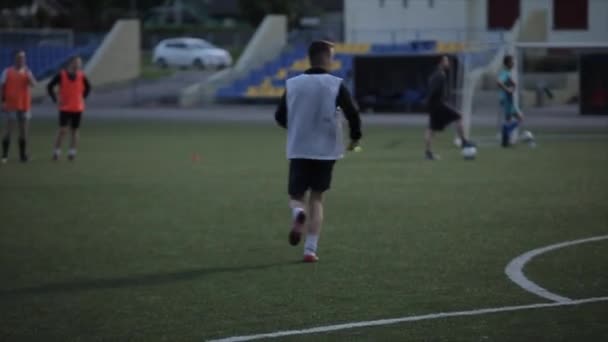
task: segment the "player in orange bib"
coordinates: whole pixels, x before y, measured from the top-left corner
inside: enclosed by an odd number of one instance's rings
[[[57,160],[61,157],[63,137],[68,133],[68,124],[71,129],[71,137],[70,148],[68,154],[68,160],[73,161],[76,156],[79,137],[79,131],[81,120],[85,107],[85,99],[89,95],[91,88],[90,84],[82,70],[82,62],[80,56],[74,56],[69,60],[67,68],[60,71],[51,81],[47,87],[48,94],[59,107],[59,128],[55,142],[53,156],[53,160]],[[54,88],[59,85],[59,98],[57,99]]]
[[[36,84],[36,80],[27,66],[26,61],[26,55],[24,50],[16,50],[14,57],[15,57],[14,66],[6,68],[2,73],[0,77],[1,92],[2,98],[2,110],[6,115],[6,119],[5,130],[2,141],[2,154],[1,161],[4,165],[8,160],[8,154],[11,141],[11,134],[14,125],[14,121],[17,121],[19,126],[19,137],[20,159],[23,163],[29,160],[27,149],[28,125],[30,119],[31,99],[30,88]]]

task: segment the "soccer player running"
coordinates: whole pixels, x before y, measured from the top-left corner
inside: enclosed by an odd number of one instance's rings
[[[60,71],[50,82],[47,87],[47,91],[53,102],[58,103],[59,111],[59,128],[54,145],[53,160],[58,161],[62,152],[62,142],[64,137],[68,132],[68,124],[71,129],[71,135],[70,148],[68,154],[68,160],[73,161],[76,157],[79,138],[79,130],[85,105],[85,100],[90,93],[91,87],[89,82],[82,70],[82,62],[80,56],[72,56],[69,61],[67,68]],[[55,93],[55,87],[59,85],[59,100]]]
[[[514,58],[510,55],[506,55],[503,59],[503,67],[498,76],[497,83],[500,93],[500,101],[504,116],[501,133],[503,147],[509,147],[511,142],[510,139],[512,132],[520,126],[523,121],[523,114],[516,105],[514,97],[516,85],[512,77],[512,70],[514,66]]]
[[[447,104],[447,97],[446,90],[448,83],[447,73],[451,66],[450,59],[446,56],[441,56],[437,69],[430,78],[429,83],[429,93],[427,99],[427,107],[429,114],[429,125],[425,133],[425,143],[426,147],[425,154],[425,158],[429,160],[437,160],[441,159],[438,155],[432,152],[432,142],[435,132],[443,131],[447,126],[453,122],[457,121],[457,133],[460,139],[462,148],[475,145],[465,137],[464,131],[464,127],[462,119],[462,114],[451,106]]]
[[[14,65],[3,70],[0,79],[2,98],[2,108],[6,116],[5,131],[2,140],[2,152],[1,163],[7,163],[14,121],[18,121],[19,131],[19,138],[20,160],[25,163],[29,161],[29,157],[27,151],[28,129],[29,124],[31,104],[31,95],[30,88],[36,84],[36,80],[26,64],[26,54],[24,50],[17,50],[14,55]]]
[[[295,246],[300,242],[303,231],[307,228],[304,250],[303,262],[318,262],[317,252],[318,241],[324,217],[323,198],[324,192],[330,189],[333,168],[336,161],[342,158],[344,151],[341,111],[348,122],[350,130],[350,143],[347,149],[354,150],[362,136],[359,111],[342,79],[329,74],[334,52],[333,44],[326,41],[315,41],[309,47],[308,53],[311,66],[305,73],[287,80],[285,92],[275,113],[275,118],[278,124],[287,130],[287,143],[286,150],[289,161],[288,192],[290,199],[289,203],[292,213],[292,228],[289,235],[289,243]]]

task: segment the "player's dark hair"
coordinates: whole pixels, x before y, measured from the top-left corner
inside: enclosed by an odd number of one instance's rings
[[[79,58],[81,58],[81,56],[77,54],[73,55],[71,55],[68,60],[68,64],[73,62],[75,60]]]
[[[440,55],[437,60],[437,64],[440,65],[441,65],[441,62],[442,64],[444,58],[447,58],[448,60],[450,59],[448,55]]]
[[[311,43],[308,49],[308,55],[311,65],[315,65],[320,63],[323,57],[331,55],[331,49],[333,48],[334,44],[328,41],[323,40],[321,41],[315,41]]]
[[[15,57],[19,54],[21,53],[25,53],[25,50],[21,48],[13,50],[13,57]]]
[[[503,58],[503,65],[506,66],[513,63],[513,56],[511,55],[505,55]]]

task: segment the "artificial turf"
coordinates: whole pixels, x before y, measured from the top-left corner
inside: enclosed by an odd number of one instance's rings
[[[440,312],[547,302],[509,282],[503,269],[511,259],[529,250],[563,241],[608,234],[608,131],[579,132],[594,139],[542,139],[560,132],[536,132],[540,147],[500,150],[494,142],[480,146],[478,160],[466,162],[450,144],[450,133],[440,137],[437,149],[444,159],[436,163],[422,160],[420,129],[400,127],[366,127],[362,153],[352,153],[336,165],[333,187],[326,197],[326,222],[320,244],[318,265],[299,264],[302,249],[288,246],[289,215],[286,193],[287,164],[284,158],[284,132],[270,124],[235,124],[171,122],[89,121],[82,128],[82,143],[76,163],[50,161],[54,122],[33,122],[31,145],[34,161],[24,166],[14,159],[0,168],[0,341],[193,341],[323,325]],[[478,341],[601,340],[607,337],[608,303],[602,302],[578,306],[445,319],[293,337],[284,340],[353,340]],[[579,298],[607,296],[608,242],[599,242],[557,250],[534,259],[525,270],[531,279],[564,296]]]

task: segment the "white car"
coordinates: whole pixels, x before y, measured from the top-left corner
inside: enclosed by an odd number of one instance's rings
[[[216,47],[203,39],[191,38],[173,38],[163,40],[155,47],[153,55],[153,62],[157,65],[164,68],[169,67],[195,67],[201,69],[207,69],[209,68],[220,69],[228,67],[232,65],[232,58],[226,50]]]

